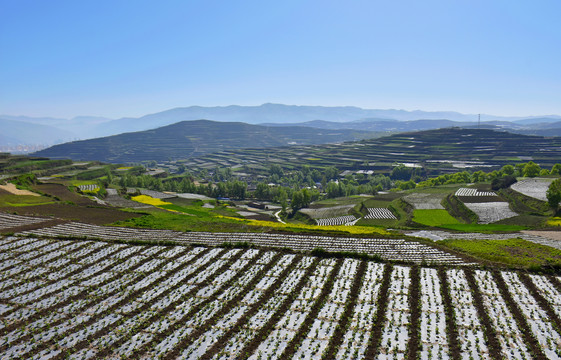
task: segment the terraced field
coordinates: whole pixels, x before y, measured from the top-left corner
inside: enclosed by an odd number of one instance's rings
[[[557,277],[502,271],[486,271],[467,266],[453,268],[394,265],[351,259],[322,258],[267,249],[229,249],[212,247],[135,245],[88,240],[67,240],[18,236],[0,237],[0,326],[2,359],[156,359],[361,359],[365,358],[390,359],[419,358],[424,359],[561,359],[561,280]]]
[[[510,209],[508,202],[495,202],[473,203],[469,203],[465,202],[464,204],[479,217],[478,223],[484,224],[488,224],[512,217],[519,215]]]
[[[552,167],[561,156],[561,138],[549,138],[534,136],[528,136],[482,129],[468,129],[448,128],[410,133],[402,133],[381,138],[338,144],[307,146],[296,146],[275,148],[264,152],[260,149],[249,149],[225,151],[189,159],[186,165],[193,169],[213,169],[219,165],[231,167],[244,166],[254,169],[267,169],[270,164],[277,164],[289,168],[298,168],[305,164],[314,167],[334,166],[341,170],[372,170],[377,173],[390,173],[395,163],[416,164],[422,163],[429,173],[438,174],[458,171],[458,168],[489,171],[517,161],[532,160],[544,167]]]
[[[322,236],[309,235],[242,233],[216,233],[194,232],[180,232],[168,230],[159,230],[109,227],[71,222],[53,226],[39,227],[32,230],[23,231],[21,235],[32,236],[37,235],[41,236],[63,238],[83,238],[107,240],[141,241],[155,243],[159,242],[189,245],[217,246],[227,243],[245,243],[268,248],[288,248],[297,251],[310,251],[319,248],[332,252],[350,252],[363,253],[387,260],[419,263],[447,264],[452,265],[465,264],[464,260],[452,254],[416,241],[408,241],[401,239],[382,239]],[[8,215],[18,218],[23,218],[16,215]]]
[[[519,181],[511,186],[512,189],[525,195],[542,201],[547,201],[546,193],[549,186],[554,179],[542,178],[535,179],[526,179]]]

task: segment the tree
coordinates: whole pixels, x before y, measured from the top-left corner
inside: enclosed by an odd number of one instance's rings
[[[482,171],[481,170],[474,172],[472,175],[472,182],[476,183],[485,181],[486,177],[486,174]]]
[[[510,175],[504,175],[504,176],[497,178],[496,178],[492,180],[491,185],[492,190],[501,190],[499,189],[507,188],[513,184],[517,182],[516,178]]]
[[[504,165],[501,169],[502,172],[507,175],[513,175],[515,171],[515,170],[514,166],[510,165]]]
[[[555,175],[559,175],[561,172],[561,164],[557,163],[551,168],[550,174]]]
[[[531,161],[530,161],[524,166],[523,171],[523,176],[528,177],[534,177],[538,176],[541,170],[541,169],[538,165]]]
[[[399,164],[393,168],[390,175],[390,178],[394,180],[401,180],[406,181],[411,179],[411,176],[412,172],[411,168],[407,168],[404,164]]]
[[[283,176],[283,170],[281,166],[277,164],[273,164],[270,166],[269,173],[271,175],[278,175],[279,178]]]
[[[546,195],[548,202],[549,206],[556,212],[558,211],[559,204],[561,201],[561,179],[555,179],[550,185],[547,190]]]
[[[291,202],[291,208],[292,208],[294,212],[298,210],[303,207],[303,201],[304,201],[302,192],[300,191],[295,191],[293,194]]]

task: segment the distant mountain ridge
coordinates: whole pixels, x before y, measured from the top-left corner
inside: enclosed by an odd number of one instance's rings
[[[35,153],[35,155],[53,158],[69,158],[75,160],[97,160],[107,162],[119,163],[138,162],[150,160],[162,161],[172,159],[185,159],[219,151],[243,148],[264,148],[278,147],[297,144],[304,145],[320,144],[356,140],[375,137],[375,133],[365,131],[345,130],[328,130],[306,127],[289,126],[277,127],[269,127],[236,122],[220,122],[204,120],[185,121],[146,131],[133,132],[93,139],[71,142],[54,146]]]
[[[9,120],[0,118],[0,130],[1,128],[0,143],[1,146],[16,146],[22,144],[32,144],[51,145],[69,141],[77,137],[74,133],[48,125],[42,125],[19,121]]]
[[[288,105],[267,103],[257,106],[241,106],[237,105],[210,107],[195,106],[175,108],[135,118],[129,117],[114,120],[95,116],[80,116],[72,119],[44,118],[36,118],[21,116],[0,115],[0,119],[29,123],[27,130],[40,135],[42,131],[33,124],[53,126],[63,132],[71,132],[74,138],[86,139],[152,129],[187,120],[208,119],[225,122],[242,122],[252,124],[264,124],[268,126],[297,125],[327,129],[368,129],[376,131],[402,131],[425,130],[453,126],[471,126],[477,123],[477,115],[446,111],[411,111],[391,109],[384,110],[376,109],[366,109],[350,106],[333,107]],[[481,114],[482,123],[503,122],[504,128],[526,130],[532,130],[537,123],[547,124],[561,121],[561,115],[548,115],[521,117],[507,117]],[[427,121],[426,125],[420,122],[403,124],[401,122],[421,121]]]

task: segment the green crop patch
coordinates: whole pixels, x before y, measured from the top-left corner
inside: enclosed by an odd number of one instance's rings
[[[428,210],[423,209],[419,210],[415,210],[413,214],[413,221],[419,224],[438,227],[443,225],[460,224],[458,220],[450,215],[446,210],[438,209],[432,209]]]
[[[0,195],[0,207],[11,207],[30,206],[51,204],[55,202],[50,198],[43,196],[16,195],[7,194],[9,195]]]
[[[446,240],[438,241],[438,243],[458,251],[463,252],[481,259],[516,267],[530,268],[543,267],[545,271],[548,268],[561,268],[561,250],[538,244],[528,241],[516,238],[517,239],[499,240]]]

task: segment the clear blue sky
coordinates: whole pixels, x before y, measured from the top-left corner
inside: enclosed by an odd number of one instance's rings
[[[352,105],[367,108],[419,110],[443,110],[500,115],[528,115],[561,114],[561,0],[513,1],[496,0],[320,1],[291,0],[273,1],[118,1],[0,0],[0,114],[65,117],[95,115],[110,117],[137,116],[182,106],[257,105],[267,102],[303,105]]]

